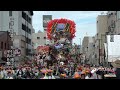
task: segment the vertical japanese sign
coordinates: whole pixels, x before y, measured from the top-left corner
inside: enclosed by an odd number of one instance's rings
[[[12,41],[13,41],[14,29],[14,19],[11,15],[10,17],[9,26],[9,30]]]
[[[12,11],[9,11],[9,18],[10,16],[9,20],[10,18],[9,23],[9,30],[12,43],[14,40],[13,38],[14,34],[14,18],[12,16]],[[8,50],[7,55],[7,61],[12,63],[10,64],[13,64],[14,60],[13,48],[12,50]],[[13,47],[13,46],[12,45],[12,47]]]

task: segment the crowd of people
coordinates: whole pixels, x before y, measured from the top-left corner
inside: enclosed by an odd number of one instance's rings
[[[52,33],[54,34],[52,38],[53,38],[55,44],[46,46],[49,47],[48,51],[41,50],[41,52],[34,56],[34,60],[26,60],[30,62],[21,63],[17,66],[5,65],[1,65],[0,68],[0,79],[103,79],[105,78],[105,74],[113,75],[117,75],[117,79],[119,77],[120,80],[120,73],[116,74],[116,72],[119,69],[115,70],[116,69],[112,67],[111,68],[100,66],[91,66],[87,64],[81,64],[80,61],[80,54],[77,55],[76,52],[78,48],[78,46],[76,45],[72,45],[71,40],[73,39],[69,37],[71,36],[70,32],[58,31],[60,32]],[[119,71],[120,72],[120,69]]]
[[[16,67],[12,66],[8,65],[10,66],[2,65],[0,68],[0,79],[104,79],[104,75],[106,74],[110,74],[110,73],[115,75],[116,74],[115,72],[115,68],[110,68],[99,66],[99,67],[87,65],[86,63],[86,65],[84,64],[85,65],[72,61],[68,61],[68,63],[67,63],[63,61],[62,61],[55,63],[51,60],[50,59],[49,61],[50,57],[48,54],[41,54],[37,56],[37,58],[29,63],[22,64]]]

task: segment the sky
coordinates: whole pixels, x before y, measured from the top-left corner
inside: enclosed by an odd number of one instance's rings
[[[64,18],[72,20],[76,23],[76,35],[75,33],[76,37],[73,39],[73,43],[75,43],[79,45],[80,45],[80,37],[81,39],[81,45],[82,43],[82,38],[83,40],[84,36],[88,35],[86,36],[95,36],[96,32],[96,24],[97,16],[101,14],[101,12],[105,12],[106,14],[106,11],[34,11],[33,20],[33,28],[35,29],[35,33],[36,32],[40,31],[38,30],[43,31],[43,20],[42,16],[45,15],[52,15],[52,19],[57,19]]]

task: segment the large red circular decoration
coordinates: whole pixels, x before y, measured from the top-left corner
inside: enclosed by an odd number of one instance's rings
[[[49,21],[47,25],[47,37],[50,41],[53,37],[52,35],[57,32],[62,31],[65,33],[65,32],[69,32],[70,33],[70,37],[72,40],[75,36],[76,28],[76,24],[74,23],[75,22],[67,19],[55,19],[50,21]]]

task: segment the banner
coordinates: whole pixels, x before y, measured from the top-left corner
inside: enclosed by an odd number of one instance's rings
[[[105,53],[105,54],[106,57],[105,57],[107,60],[108,50],[107,46],[108,48],[107,43],[104,43]]]
[[[114,35],[114,40],[111,40],[111,36],[109,35],[107,35],[107,39],[108,49],[108,62],[113,62],[118,59],[120,60],[120,35]]]

